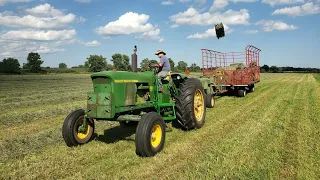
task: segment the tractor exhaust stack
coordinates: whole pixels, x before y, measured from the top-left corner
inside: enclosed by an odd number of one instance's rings
[[[137,46],[134,46],[135,50],[134,48],[134,53],[132,55],[132,59],[131,57],[132,61],[132,72],[137,72],[137,53],[136,55],[137,50]]]

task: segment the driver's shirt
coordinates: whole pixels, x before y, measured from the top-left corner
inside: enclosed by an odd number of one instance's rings
[[[169,72],[171,70],[169,61],[167,57],[166,56],[162,56],[160,59],[160,63],[163,63],[163,65],[164,66],[160,67],[160,71],[165,71]]]

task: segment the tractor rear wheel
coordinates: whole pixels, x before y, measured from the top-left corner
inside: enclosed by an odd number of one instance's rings
[[[94,120],[86,118],[87,122],[84,132],[80,130],[80,127],[83,126],[85,113],[83,109],[79,109],[72,112],[68,115],[64,121],[62,131],[62,135],[65,142],[69,147],[74,146],[81,145],[87,143],[92,139],[94,131]]]
[[[205,97],[206,103],[206,107],[209,108],[213,108],[215,104],[215,98],[213,94],[206,94]]]
[[[182,129],[187,130],[197,129],[202,127],[205,121],[206,108],[205,95],[204,89],[199,79],[193,78],[189,78],[185,80],[180,84],[179,93],[179,94],[176,99],[176,114],[178,123],[182,126]]]
[[[151,157],[160,152],[164,147],[165,138],[166,132],[166,127],[165,123],[163,119],[160,115],[155,112],[149,112],[141,117],[141,119],[138,124],[136,131],[135,143],[136,147],[136,153],[138,156],[145,157]]]

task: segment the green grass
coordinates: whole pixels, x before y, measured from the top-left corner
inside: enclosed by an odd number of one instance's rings
[[[319,82],[320,82],[320,73],[316,73],[318,74],[313,74],[314,78]]]
[[[229,96],[218,97],[214,109],[207,109],[206,122],[203,128],[194,131],[186,132],[175,129],[167,133],[164,151],[151,158],[140,158],[135,155],[134,128],[120,128],[117,122],[96,122],[96,128],[97,138],[84,146],[71,148],[67,147],[62,138],[61,131],[63,120],[73,109],[85,107],[86,92],[93,88],[88,74],[55,74],[53,75],[24,75],[0,76],[0,119],[1,123],[0,140],[0,179],[320,179],[320,90],[319,75],[305,74],[261,74],[261,82],[257,84],[254,93],[250,93],[244,98],[240,98]]]

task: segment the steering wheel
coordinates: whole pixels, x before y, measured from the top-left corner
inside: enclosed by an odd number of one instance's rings
[[[159,66],[156,64],[149,63],[149,68],[151,69],[155,69],[155,73],[158,73],[159,69]]]

